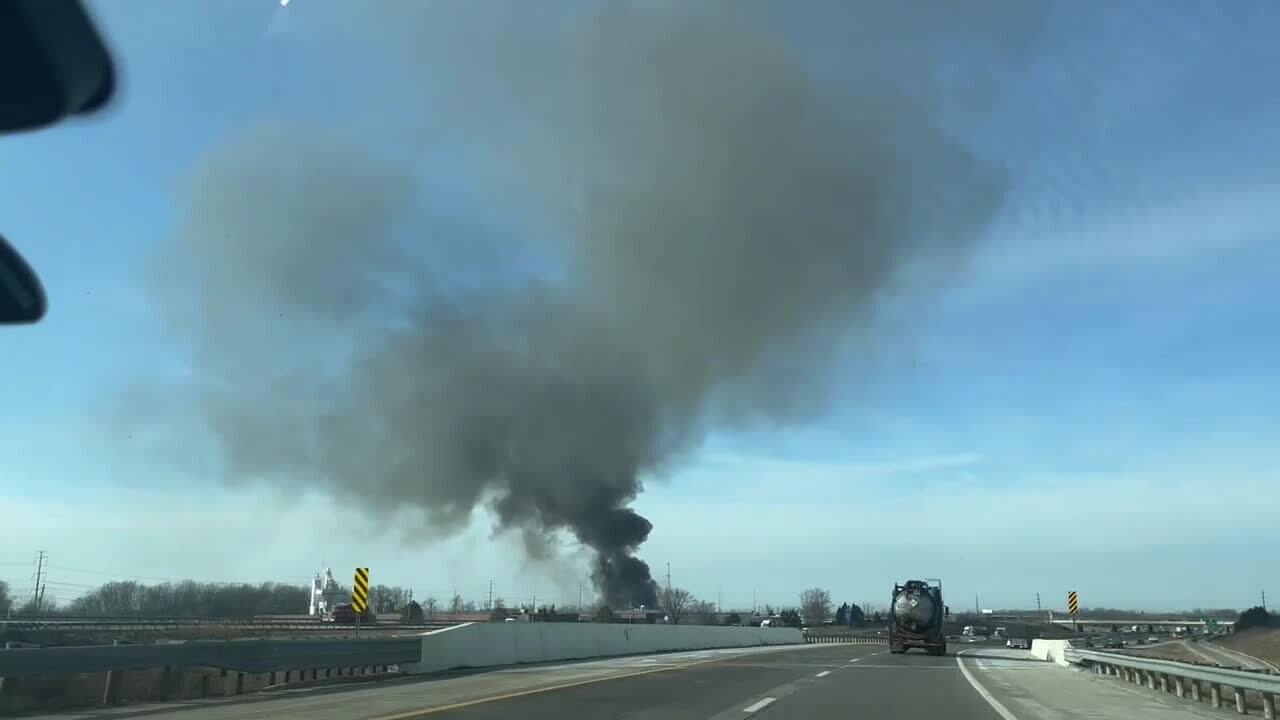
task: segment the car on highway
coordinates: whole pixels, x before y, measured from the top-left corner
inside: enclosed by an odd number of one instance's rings
[[[1031,649],[1031,640],[1027,638],[1017,637],[1011,637],[1006,640],[1006,647],[1008,648]]]

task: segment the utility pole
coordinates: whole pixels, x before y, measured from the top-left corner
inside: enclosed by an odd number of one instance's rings
[[[668,561],[666,564],[666,581],[667,591],[670,592],[671,590],[671,583],[670,564]]]
[[[1037,618],[1039,619],[1042,614],[1042,610],[1040,593],[1036,592],[1037,608]]]
[[[33,613],[38,616],[42,602],[44,586],[43,579],[45,575],[44,568],[47,557],[47,552],[42,550],[37,553],[37,567],[33,591]]]
[[[1261,592],[1261,606],[1265,612],[1267,610],[1265,588]]]
[[[488,608],[491,612],[493,609],[493,589],[494,581],[491,579],[489,582],[488,604]]]
[[[579,581],[578,604],[578,611],[581,612],[583,608],[583,602],[582,598],[583,594],[583,583]]]

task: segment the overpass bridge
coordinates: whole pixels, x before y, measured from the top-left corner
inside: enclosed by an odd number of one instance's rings
[[[1102,619],[1052,619],[1051,623],[1067,627],[1075,625],[1088,626],[1131,626],[1135,625],[1144,626],[1150,625],[1159,628],[1164,628],[1177,626],[1194,627],[1202,627],[1208,625],[1210,621],[1198,619],[1156,619],[1139,617],[1138,618]],[[1231,629],[1234,624],[1235,620],[1216,620],[1216,625],[1225,629]]]

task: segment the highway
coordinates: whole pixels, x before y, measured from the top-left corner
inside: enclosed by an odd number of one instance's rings
[[[630,720],[725,720],[729,718],[865,718],[984,720],[1066,720],[1083,716],[1098,720],[1142,720],[1221,717],[1209,708],[1031,658],[1028,652],[972,643],[955,648],[950,656],[934,657],[917,652],[893,656],[884,645],[824,645],[703,651],[524,666],[328,687],[271,692],[236,698],[101,709],[44,716],[61,720],[172,717],[187,720],[409,720],[420,717],[441,720],[616,718]]]

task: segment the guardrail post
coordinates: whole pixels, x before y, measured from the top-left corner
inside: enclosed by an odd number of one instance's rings
[[[1262,693],[1262,701],[1264,716],[1267,720],[1276,720],[1276,712],[1275,697],[1273,693]]]
[[[174,667],[170,665],[166,665],[163,669],[162,674],[162,685],[161,694],[164,699],[168,699],[177,694],[175,687],[177,683],[177,673]]]
[[[1184,680],[1181,676],[1174,677],[1176,695],[1180,698],[1186,698],[1186,684]]]
[[[244,680],[244,673],[239,671],[236,673],[235,690],[235,695],[239,695],[243,694]]]
[[[1157,689],[1157,681],[1156,674],[1147,670],[1146,675],[1148,688],[1153,690]]]
[[[1248,714],[1244,690],[1238,687],[1232,688],[1238,714]]]
[[[1200,702],[1202,699],[1202,695],[1201,684],[1199,680],[1191,680],[1191,693],[1193,701]]]
[[[1220,708],[1223,706],[1221,685],[1217,683],[1210,683],[1210,702],[1212,707],[1216,708]]]
[[[1169,675],[1165,673],[1159,673],[1160,686],[1160,690],[1165,693],[1169,692]]]
[[[122,670],[107,670],[104,686],[102,701],[102,705],[113,705],[116,699],[119,677]],[[122,644],[121,640],[113,640],[112,645],[115,646]]]
[[[21,646],[21,643],[17,641],[6,641],[4,645],[5,650],[17,648]],[[0,696],[3,696],[6,681],[4,677],[0,677]]]

